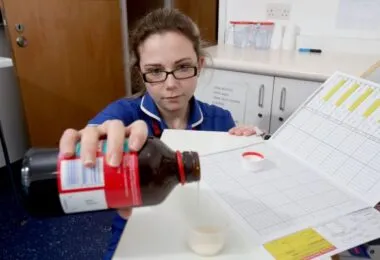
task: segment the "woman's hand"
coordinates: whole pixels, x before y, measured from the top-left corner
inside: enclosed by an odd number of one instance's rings
[[[129,149],[131,150],[138,151],[142,147],[146,140],[148,135],[148,129],[146,123],[141,120],[133,122],[130,126],[125,127],[121,121],[117,120],[109,120],[100,125],[92,126],[87,126],[83,129],[79,131],[73,129],[69,129],[64,132],[60,140],[59,149],[60,147],[60,154],[66,157],[74,156],[76,144],[79,140],[81,144],[81,152],[80,156],[84,164],[89,167],[94,166],[95,162],[99,139],[103,136],[107,136],[107,148],[106,161],[112,166],[119,166],[122,157],[124,141],[127,135],[129,138]]]
[[[240,136],[247,136],[256,135],[261,136],[265,133],[257,127],[255,126],[238,126],[231,128],[229,131],[230,134]]]
[[[69,129],[64,132],[59,143],[60,154],[65,157],[72,157],[75,153],[76,143],[80,141],[81,147],[80,157],[85,166],[90,167],[95,166],[96,154],[100,137],[107,136],[107,149],[106,160],[109,165],[116,167],[120,165],[122,158],[124,142],[125,138],[128,136],[129,149],[135,151],[140,150],[146,141],[148,134],[148,128],[145,122],[141,120],[136,121],[126,127],[124,125],[122,121],[118,120],[109,120],[100,125],[87,126],[83,129],[78,131],[73,129]],[[119,210],[119,214],[124,218],[128,218],[131,213],[130,207],[125,209]]]

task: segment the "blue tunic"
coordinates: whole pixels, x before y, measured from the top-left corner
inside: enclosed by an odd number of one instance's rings
[[[105,120],[120,119],[126,126],[137,120],[143,120],[148,124],[149,135],[160,136],[162,130],[169,128],[161,116],[151,96],[147,92],[144,96],[136,98],[123,98],[116,101],[107,106],[106,108],[89,121],[89,124],[102,124]],[[230,112],[214,105],[209,105],[198,100],[193,97],[190,101],[190,111],[187,129],[201,130],[206,131],[227,131],[236,125],[235,124]],[[103,260],[110,260],[113,256],[127,221],[116,214],[112,226],[112,236]]]

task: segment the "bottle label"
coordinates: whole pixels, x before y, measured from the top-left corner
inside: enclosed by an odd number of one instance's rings
[[[72,213],[107,209],[110,208],[120,208],[132,206],[137,206],[142,204],[139,178],[138,161],[138,154],[128,150],[127,140],[124,145],[124,152],[122,161],[119,167],[112,167],[107,164],[105,160],[106,146],[106,141],[102,139],[99,143],[95,167],[91,168],[85,167],[80,158],[80,144],[77,145],[76,154],[73,158],[67,159],[58,159],[58,188],[62,207],[65,213]]]

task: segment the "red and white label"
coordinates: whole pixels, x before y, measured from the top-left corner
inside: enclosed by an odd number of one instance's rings
[[[142,205],[138,165],[138,158],[137,153],[132,152],[124,153],[120,167],[112,167],[105,163],[103,156],[97,157],[96,164],[93,168],[84,167],[83,163],[79,158],[67,159],[60,159],[58,162],[58,187],[61,204],[65,213],[70,213],[100,210],[111,208],[119,208]]]

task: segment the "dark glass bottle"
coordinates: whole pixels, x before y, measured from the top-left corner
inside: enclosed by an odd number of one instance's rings
[[[181,152],[172,150],[159,139],[154,137],[149,137],[143,147],[139,152],[128,151],[128,140],[125,141],[123,158],[120,167],[112,167],[107,164],[104,158],[107,144],[106,140],[100,140],[96,165],[90,168],[84,167],[79,157],[81,145],[77,145],[76,155],[71,158],[60,158],[58,149],[50,149],[32,148],[25,154],[21,171],[21,182],[23,202],[28,212],[33,216],[42,217],[56,216],[84,212],[131,207],[152,206],[163,202],[177,184],[194,182],[200,180],[200,168],[199,157],[196,152],[187,151]]]

